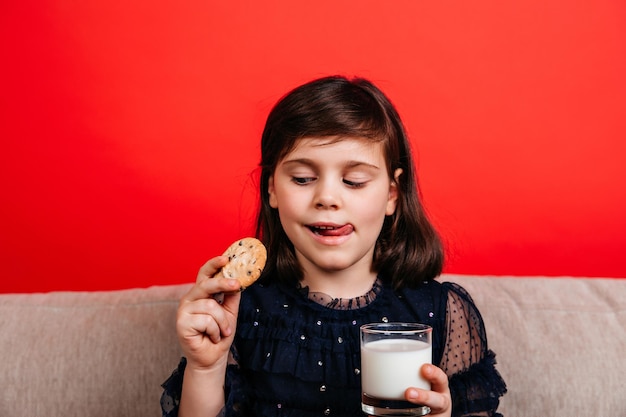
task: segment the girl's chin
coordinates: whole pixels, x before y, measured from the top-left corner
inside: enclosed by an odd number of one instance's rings
[[[328,274],[339,273],[346,271],[355,265],[355,261],[351,260],[320,256],[321,257],[309,259],[309,263],[310,262],[318,269]]]

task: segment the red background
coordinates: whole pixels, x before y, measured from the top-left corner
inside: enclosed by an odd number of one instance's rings
[[[253,174],[258,158],[258,142],[264,119],[273,103],[289,89],[312,78],[337,73],[369,77],[395,101],[413,140],[427,208],[448,244],[448,272],[475,274],[552,275],[626,277],[626,198],[625,185],[626,3],[618,0],[435,1],[431,0],[271,2],[5,0],[0,7],[0,114],[1,156],[0,230],[1,292],[116,289],[193,281],[200,264],[223,251],[232,240],[251,233],[256,199]]]

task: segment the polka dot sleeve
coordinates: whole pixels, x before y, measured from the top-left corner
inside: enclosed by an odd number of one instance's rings
[[[499,403],[499,399],[506,391],[506,385],[495,367],[495,354],[488,349],[487,338],[484,323],[479,311],[470,296],[462,287],[452,283],[443,283],[447,291],[446,322],[446,340],[440,365],[449,378],[453,404],[453,416],[500,416],[496,412]]]

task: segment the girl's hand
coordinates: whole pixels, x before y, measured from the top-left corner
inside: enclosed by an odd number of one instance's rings
[[[240,299],[240,285],[238,280],[225,278],[213,278],[217,271],[228,262],[228,258],[224,256],[219,256],[210,260],[200,268],[196,283],[186,295],[180,301],[177,313],[176,329],[180,344],[187,359],[187,366],[197,369],[211,369],[218,363],[225,366],[228,357],[228,353],[234,337]]]
[[[451,396],[448,384],[448,377],[441,369],[434,365],[427,364],[422,366],[421,371],[423,377],[431,382],[431,391],[415,388],[408,388],[405,392],[405,396],[406,400],[419,405],[425,405],[431,408],[430,417],[450,417],[452,408]]]

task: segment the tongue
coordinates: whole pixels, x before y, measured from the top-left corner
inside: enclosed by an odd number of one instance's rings
[[[346,235],[352,232],[354,228],[350,225],[346,225],[341,227],[332,229],[317,229],[316,231],[319,235],[328,236],[339,236]]]

